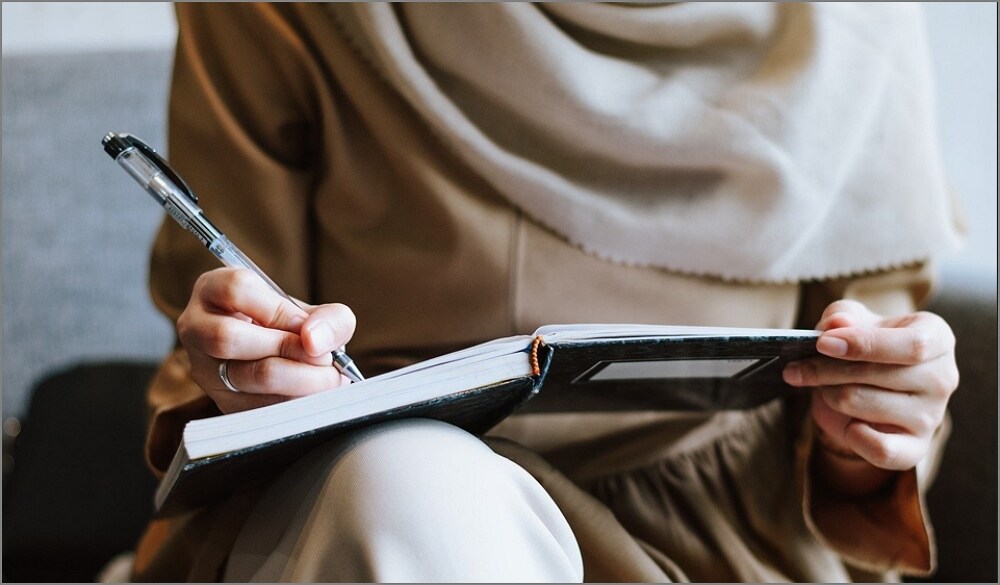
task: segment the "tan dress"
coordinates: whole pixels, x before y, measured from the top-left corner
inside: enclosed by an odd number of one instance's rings
[[[885,315],[910,311],[929,291],[928,272],[919,266],[839,281],[766,285],[733,283],[611,263],[586,254],[525,217],[462,164],[367,67],[315,5],[177,5],[180,30],[170,108],[169,159],[197,193],[208,216],[289,293],[312,302],[343,302],[356,312],[359,328],[348,349],[363,372],[371,375],[479,342],[561,322],[623,322],[766,327],[812,326],[827,303],[841,297],[856,298]],[[921,496],[935,459],[899,476],[886,491],[858,501],[843,501],[810,484],[808,460],[812,443],[804,393],[801,400],[776,401],[749,412],[517,415],[491,431],[490,445],[532,473],[565,513],[583,553],[587,581],[882,580],[906,573],[923,574],[933,567],[933,545]],[[198,513],[153,522],[139,547],[135,577],[156,580],[217,580],[242,521],[260,494],[250,492]],[[150,389],[151,421],[148,455],[154,469],[165,470],[186,420],[218,413],[190,378],[183,349],[165,360]],[[183,311],[196,276],[218,266],[216,259],[172,221],[165,221],[153,249],[150,283],[154,301],[173,320]]]

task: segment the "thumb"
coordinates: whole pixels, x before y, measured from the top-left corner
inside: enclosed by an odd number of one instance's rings
[[[833,302],[824,311],[816,327],[819,331],[827,331],[840,328],[874,326],[878,324],[882,317],[871,311],[863,304],[857,301],[844,299]]]
[[[313,309],[302,328],[302,338],[305,349],[311,355],[316,356],[331,352],[343,346],[350,340],[354,333],[356,325],[356,317],[349,307],[338,303],[321,305]]]

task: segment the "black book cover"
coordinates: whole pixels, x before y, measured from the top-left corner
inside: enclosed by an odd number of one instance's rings
[[[523,406],[521,412],[539,412],[749,409],[788,393],[802,391],[786,384],[782,378],[782,368],[790,361],[818,355],[815,335],[800,336],[666,337],[650,339],[563,341],[550,345],[542,344],[540,361],[546,364],[539,396]],[[619,368],[620,376],[606,374],[613,368]]]
[[[482,434],[516,409],[537,391],[536,378],[526,377],[473,389],[424,402],[351,420],[218,456],[186,462],[169,494],[158,509],[158,515],[167,516],[214,502],[242,488],[254,485],[260,480],[274,477],[312,449],[339,434],[374,423],[403,418],[429,418],[448,422],[475,434]]]

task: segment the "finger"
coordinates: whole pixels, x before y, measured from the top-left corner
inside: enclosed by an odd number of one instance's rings
[[[826,436],[832,439],[846,450],[844,439],[847,427],[850,423],[858,421],[866,423],[883,432],[901,432],[902,427],[888,423],[872,422],[852,417],[836,410],[824,399],[819,391],[813,393],[810,407],[813,420]]]
[[[853,451],[877,467],[890,470],[909,470],[917,464],[927,451],[929,439],[902,432],[884,432],[867,423],[854,420],[847,425],[844,432],[844,441]]]
[[[899,428],[854,419],[832,409],[819,394],[814,394],[811,406],[812,418],[822,433],[844,450],[855,453],[873,465],[885,469],[910,469],[926,452],[926,442],[916,436],[899,432]]]
[[[248,269],[236,268],[222,268],[203,275],[204,280],[199,279],[200,285],[196,290],[199,299],[213,312],[245,315],[265,327],[298,333],[308,316],[307,312],[274,290],[258,276]]]
[[[929,361],[953,352],[954,339],[949,330],[943,331],[927,323],[900,328],[854,327],[835,329],[822,333],[817,342],[817,349],[822,354],[844,360],[863,361],[892,364],[913,365]]]
[[[196,310],[183,313],[177,324],[178,336],[189,352],[200,353],[219,359],[254,360],[275,356],[307,362],[316,365],[329,365],[333,360],[327,356],[311,356],[306,352],[298,335],[277,329],[272,329],[226,315],[217,314]]]
[[[882,389],[856,385],[820,387],[816,392],[832,410],[845,416],[878,426],[883,429],[892,427],[920,436],[933,432],[940,424],[943,418],[946,403],[931,401],[919,395],[888,391]]]
[[[947,398],[956,389],[958,382],[958,370],[950,356],[942,356],[928,363],[912,366],[855,361],[848,361],[826,358],[799,360],[788,364],[783,373],[784,380],[791,385],[800,387],[817,386],[833,386],[849,384],[857,384],[877,387],[888,390],[929,395],[938,398]]]
[[[817,325],[817,329],[822,331],[847,327],[860,327],[868,325],[875,325],[881,317],[871,311],[862,303],[848,299],[834,301],[825,309]]]
[[[853,419],[831,408],[817,392],[811,395],[811,402],[810,407],[812,419],[816,424],[827,436],[834,437],[842,437],[847,424]]]
[[[229,381],[242,393],[277,395],[288,397],[300,397],[336,388],[349,383],[335,368],[328,366],[315,366],[284,358],[273,357],[252,361],[230,361],[228,368]]]
[[[945,320],[939,316],[933,313],[925,311],[920,311],[901,315],[886,317],[879,322],[880,327],[889,328],[926,327],[935,329],[939,335],[946,335],[951,334],[950,328]]]
[[[220,390],[214,389],[206,392],[224,414],[254,409],[289,400],[290,398],[286,396],[259,394],[239,393],[232,392],[227,389]]]
[[[312,310],[301,331],[303,345],[308,355],[317,356],[327,354],[346,345],[353,335],[356,327],[356,318],[351,309],[342,304],[334,303],[316,307]]]
[[[222,392],[232,394],[237,394],[227,388],[221,378],[220,369],[220,360],[197,351],[188,350],[191,364],[191,375],[194,381],[209,395],[216,399],[216,392]],[[233,383],[232,367],[243,362],[232,360],[228,360],[227,375],[231,383]],[[260,395],[269,394],[266,390],[257,387],[256,392],[245,392],[238,386],[234,386],[242,394],[256,394]],[[330,366],[324,366],[331,369]]]

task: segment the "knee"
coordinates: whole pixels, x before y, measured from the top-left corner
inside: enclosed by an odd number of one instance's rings
[[[478,438],[452,425],[431,419],[405,419],[371,427],[347,437],[348,445],[341,449],[328,474],[329,491],[338,501],[359,500],[369,506],[377,502],[380,509],[397,505],[411,510],[414,505],[432,505],[448,493],[460,490],[479,491],[504,481],[504,461]]]
[[[431,420],[409,419],[379,425],[345,435],[314,451],[288,474],[307,490],[280,501],[275,507],[290,508],[286,525],[279,530],[289,559],[295,558],[289,580],[352,581],[573,581],[582,576],[582,559],[568,523],[544,489],[522,468],[494,452],[479,439],[451,425]]]
[[[321,493],[314,520],[322,524],[339,554],[371,564],[362,574],[380,580],[409,580],[421,574],[431,581],[508,579],[516,581],[577,581],[582,574],[582,562],[576,540],[562,513],[538,482],[521,467],[493,451],[477,437],[448,424],[429,420],[404,420],[374,427],[350,437],[350,446],[337,457]],[[517,567],[510,564],[512,558],[521,559]]]

